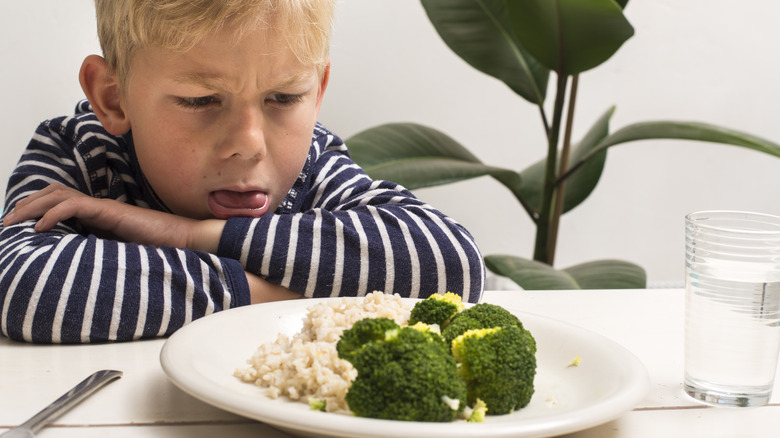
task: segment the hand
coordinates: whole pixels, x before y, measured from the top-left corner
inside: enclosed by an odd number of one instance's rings
[[[50,231],[58,222],[72,218],[76,219],[91,232],[99,236],[129,242],[152,245],[194,249],[215,253],[224,227],[224,221],[216,220],[201,221],[130,205],[115,200],[95,198],[63,185],[55,183],[19,201],[13,210],[6,215],[3,224],[8,226],[28,220],[39,218],[34,228],[38,232]]]

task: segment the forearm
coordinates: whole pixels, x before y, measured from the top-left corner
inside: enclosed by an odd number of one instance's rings
[[[197,220],[128,204],[115,200],[94,198],[83,193],[77,189],[57,183],[31,194],[17,202],[12,210],[7,213],[3,219],[3,225],[7,227],[32,219],[38,220],[33,228],[39,233],[51,231],[60,222],[75,219],[91,232],[97,235],[115,240],[139,244],[191,249],[213,254],[217,252],[225,221],[216,219],[206,220]]]
[[[217,219],[198,221],[194,224],[193,228],[188,237],[186,247],[190,249],[216,254],[218,250],[219,245],[225,225],[226,221]]]
[[[0,235],[0,327],[5,335],[17,340],[40,343],[77,343],[136,339],[168,335],[190,321],[213,312],[250,303],[250,295],[243,269],[235,260],[221,259],[208,253],[165,247],[145,246],[66,233],[63,228],[54,233],[33,233],[30,223],[3,229]]]
[[[245,272],[249,285],[252,304],[262,303],[267,302],[287,300],[303,298],[303,296],[286,288],[269,282],[256,275],[246,272]]]
[[[389,207],[367,207],[339,212],[316,210],[310,212],[251,220],[232,219],[228,222],[219,255],[236,259],[250,272],[309,297],[363,295],[375,290],[422,298],[434,293],[451,291],[471,302],[479,301],[484,285],[484,265],[480,254],[470,234],[435,211],[417,206],[396,205]]]

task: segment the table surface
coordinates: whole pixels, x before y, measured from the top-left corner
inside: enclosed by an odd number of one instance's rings
[[[0,433],[25,421],[91,373],[100,369],[122,369],[124,375],[82,402],[39,433],[40,437],[211,437],[215,436],[246,437],[286,437],[290,435],[260,423],[231,414],[194,399],[170,383],[160,366],[159,354],[165,340],[161,339],[124,343],[85,345],[33,345],[13,342],[0,335]],[[729,437],[768,436],[780,428],[780,389],[767,406],[756,408],[713,408],[699,404],[682,393],[684,293],[682,289],[650,289],[644,290],[554,291],[488,291],[485,296],[486,302],[565,321],[600,334],[627,348],[644,363],[649,373],[651,384],[648,394],[635,408],[611,422],[566,436],[584,438],[684,436]]]

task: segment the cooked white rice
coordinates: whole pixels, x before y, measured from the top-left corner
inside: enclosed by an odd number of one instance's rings
[[[361,319],[369,317],[385,317],[393,319],[400,325],[406,324],[409,318],[410,306],[402,301],[399,295],[390,295],[374,291],[362,298],[347,297],[323,301],[308,308],[302,330],[291,338],[280,334],[275,341],[261,345],[248,361],[249,367],[237,369],[233,375],[246,382],[252,382],[266,389],[267,395],[272,398],[282,396],[308,403],[312,400],[325,400],[327,412],[348,412],[345,396],[351,381],[355,379],[357,373],[349,362],[339,359],[336,350],[336,345],[343,331]]]

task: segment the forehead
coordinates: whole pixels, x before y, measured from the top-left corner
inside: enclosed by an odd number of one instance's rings
[[[221,31],[208,36],[189,49],[181,51],[159,47],[151,47],[140,49],[136,55],[138,67],[153,74],[159,74],[176,83],[197,85],[212,88],[233,88],[238,83],[254,80],[279,87],[291,85],[315,77],[317,70],[316,66],[302,63],[285,43],[272,32],[259,28],[237,39],[228,31]]]

